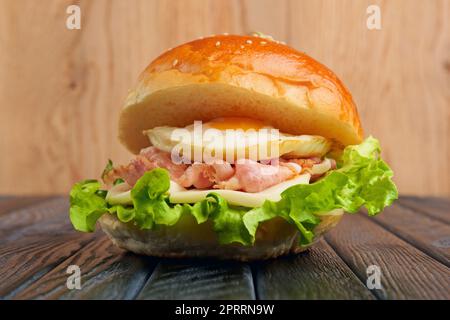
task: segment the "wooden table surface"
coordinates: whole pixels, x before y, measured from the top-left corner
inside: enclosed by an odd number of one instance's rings
[[[210,260],[175,260],[144,257],[125,252],[115,247],[100,230],[91,234],[80,233],[73,230],[68,219],[68,199],[64,197],[0,197],[0,298],[5,299],[450,299],[450,200],[434,198],[403,197],[376,218],[368,218],[364,215],[347,215],[338,226],[307,252],[298,255],[254,263],[225,262]],[[69,290],[66,284],[68,276],[67,267],[74,264],[81,267],[81,290]],[[366,287],[367,269],[372,264],[380,267],[382,288],[370,290]]]

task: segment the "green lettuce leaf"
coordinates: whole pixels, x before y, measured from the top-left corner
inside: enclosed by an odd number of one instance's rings
[[[220,243],[226,244],[235,242],[240,243],[245,245],[249,245],[253,243],[253,238],[244,224],[243,217],[250,208],[228,206],[227,201],[216,193],[210,193],[205,201],[213,201],[215,205],[210,213],[211,220],[213,221],[213,229],[217,234]]]
[[[100,183],[95,180],[85,180],[74,185],[70,193],[70,219],[72,224],[77,231],[90,232],[94,231],[96,222],[100,217],[103,214],[108,210],[105,198],[105,194],[100,191]]]
[[[376,139],[369,137],[361,145],[348,146],[344,151],[339,162],[338,169],[332,171],[313,184],[292,186],[281,194],[281,200],[277,202],[267,200],[261,207],[255,208],[238,207],[229,205],[226,200],[213,191],[202,201],[192,204],[171,204],[168,195],[170,180],[168,172],[164,169],[158,168],[145,173],[137,182],[130,192],[133,206],[111,205],[106,203],[103,193],[98,182],[90,180],[76,184],[71,192],[71,207],[70,216],[75,229],[82,231],[94,231],[96,219],[106,212],[116,215],[120,221],[133,224],[142,229],[151,229],[159,225],[171,226],[177,223],[183,214],[191,214],[200,225],[210,219],[220,244],[239,243],[245,245],[253,245],[259,224],[277,217],[281,217],[298,228],[300,235],[300,244],[307,245],[313,241],[315,228],[321,221],[320,214],[336,209],[343,209],[347,212],[355,213],[364,205],[369,215],[375,215],[393,202],[399,196],[396,187],[392,180],[393,173],[386,163],[380,159],[380,146]]]
[[[181,211],[177,205],[173,209],[165,202],[163,197],[169,188],[170,184],[170,179],[167,171],[163,169],[158,168],[144,174],[136,183],[131,192],[131,196],[135,210],[135,214],[134,218],[136,225],[143,229],[151,229],[155,223],[160,224],[171,225],[177,222],[181,214]]]

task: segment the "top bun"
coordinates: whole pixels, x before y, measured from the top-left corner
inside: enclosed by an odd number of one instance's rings
[[[349,92],[335,74],[326,67],[305,54],[278,42],[255,36],[217,35],[186,43],[164,53],[153,61],[140,76],[136,87],[130,91],[119,119],[119,139],[131,152],[136,153],[151,143],[141,131],[162,125],[181,127],[192,124],[194,120],[208,121],[220,117],[245,117],[261,120],[285,133],[320,135],[337,141],[344,145],[358,144],[362,141],[363,133],[356,107]]]

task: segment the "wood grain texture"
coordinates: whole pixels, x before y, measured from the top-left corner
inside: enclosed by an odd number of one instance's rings
[[[259,299],[366,299],[374,299],[374,296],[346,265],[343,261],[323,239],[305,253],[254,264],[256,279],[256,291]]]
[[[450,3],[445,0],[402,0],[392,1],[370,0],[241,0],[134,0],[128,1],[114,0],[78,1],[82,11],[82,30],[65,29],[66,7],[74,1],[47,1],[43,4],[33,0],[2,0],[0,4],[0,85],[0,152],[9,156],[0,158],[0,193],[22,194],[39,193],[66,193],[75,181],[86,178],[98,178],[108,157],[117,162],[125,162],[130,155],[116,141],[118,113],[128,90],[144,67],[165,49],[200,36],[224,32],[243,33],[257,30],[274,36],[309,54],[333,69],[350,89],[357,104],[367,134],[372,134],[381,140],[384,156],[394,169],[396,181],[402,193],[425,195],[450,195],[450,154],[450,97],[448,89],[450,85]],[[381,8],[382,30],[366,29],[366,10],[369,4],[378,4]],[[439,159],[422,170],[425,159]]]
[[[379,299],[450,299],[450,293],[448,289],[450,285],[450,269],[384,229],[368,219],[360,216],[346,216],[337,228],[330,231],[325,237],[331,246],[362,281],[367,282],[367,266],[376,265],[380,268],[382,289],[373,289],[372,291]]]
[[[216,299],[229,299],[233,300],[242,299],[255,299],[251,269],[246,263],[232,262],[225,262],[210,260],[198,260],[164,260],[158,264],[152,275],[139,295],[137,299],[191,299],[195,300]]]
[[[0,200],[0,215],[25,207],[50,199],[52,197],[44,196],[30,196],[26,197],[8,196],[3,196]]]
[[[430,197],[413,197],[409,196],[407,197],[401,197],[398,201],[399,204],[412,209],[415,211],[422,213],[448,224],[450,224],[450,201],[449,199]]]
[[[66,228],[70,227],[69,214],[69,200],[65,197],[60,197],[50,200],[41,202],[31,206],[21,209],[8,212],[10,213],[2,215],[0,222],[0,237],[5,243],[8,241],[13,241],[19,239],[23,241],[27,236],[36,236],[41,235],[45,237],[49,232],[59,232],[66,233],[73,230],[73,228]]]
[[[135,255],[131,253],[122,253],[118,260],[111,263],[109,260],[105,261],[106,266],[99,268],[93,272],[88,273],[84,278],[84,283],[81,290],[71,290],[59,297],[59,299],[96,299],[106,299],[110,300],[115,299],[134,299],[139,293],[152,271],[156,262],[152,258]]]
[[[392,207],[386,208],[382,214],[377,216],[374,220],[382,225],[386,229],[394,233],[406,241],[447,266],[450,267],[450,224],[446,224],[417,212],[395,204]]]
[[[23,289],[34,283],[48,272],[54,268],[67,258],[84,247],[84,245],[92,239],[92,235],[88,234],[76,234],[72,233],[70,236],[54,238],[49,236],[45,238],[35,238],[34,241],[24,242],[17,242],[10,245],[2,246],[0,250],[0,279],[3,279],[0,283],[0,298],[12,298]]]
[[[137,295],[151,270],[152,260],[148,258],[128,254],[113,245],[109,239],[104,235],[99,235],[77,252],[51,270],[38,280],[28,286],[22,291],[16,293],[12,298],[19,299],[131,299]],[[81,290],[69,290],[66,285],[68,276],[66,272],[69,265],[76,265],[80,267],[81,276]]]
[[[0,297],[12,298],[19,292],[30,284],[35,282],[70,256],[82,248],[97,235],[93,234],[85,234],[76,232],[71,225],[68,216],[68,197],[58,197],[50,200],[39,202],[32,206],[6,213],[0,219],[0,239],[1,243],[0,254]]]

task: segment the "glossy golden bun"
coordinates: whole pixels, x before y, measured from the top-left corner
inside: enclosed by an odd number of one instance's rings
[[[219,35],[189,42],[166,52],[154,60],[142,73],[135,88],[129,93],[119,119],[119,139],[132,153],[137,153],[140,149],[149,145],[148,139],[142,134],[143,130],[163,125],[180,127],[192,124],[194,120],[208,121],[220,117],[242,117],[255,118],[266,122],[283,132],[294,134],[314,134],[333,139],[344,145],[357,144],[362,141],[363,133],[356,107],[349,92],[333,72],[307,55],[280,43],[255,36]]]
[[[213,230],[211,220],[199,225],[191,215],[184,215],[175,225],[168,227],[162,226],[154,230],[141,230],[130,224],[120,222],[114,215],[104,214],[99,220],[102,229],[110,238],[114,244],[123,249],[139,254],[161,257],[179,258],[188,257],[209,257],[247,261],[272,258],[282,255],[301,252],[308,248],[299,244],[298,237],[298,232],[296,228],[281,218],[277,218],[261,223],[257,231],[254,246],[246,246],[238,244],[220,245]],[[318,240],[323,234],[334,227],[340,220],[343,214],[343,210],[335,210],[332,215],[321,216],[321,222],[314,231],[315,235],[314,242]]]

